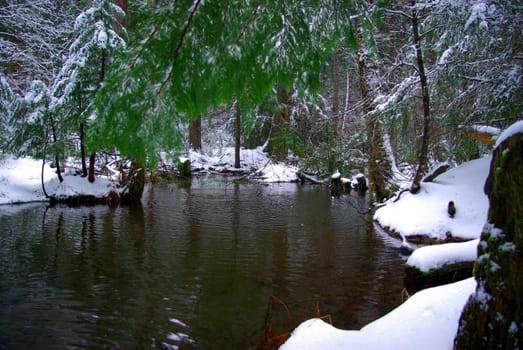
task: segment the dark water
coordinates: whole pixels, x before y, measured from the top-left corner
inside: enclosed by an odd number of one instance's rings
[[[403,284],[403,261],[387,239],[375,233],[370,223],[356,211],[366,207],[366,199],[353,195],[333,199],[323,187],[290,184],[262,185],[242,185],[206,179],[193,181],[189,189],[175,184],[155,185],[148,189],[141,208],[74,208],[60,207],[46,208],[45,203],[18,207],[0,207],[0,349],[146,349],[150,348],[181,349],[254,349],[261,338],[269,296],[275,295],[286,303],[293,317],[288,321],[281,306],[273,308],[273,325],[279,332],[289,331],[300,322],[314,316],[314,306],[318,301],[322,314],[331,314],[335,325],[342,328],[357,329],[398,305]]]

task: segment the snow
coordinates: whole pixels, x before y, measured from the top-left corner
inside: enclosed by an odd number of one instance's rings
[[[519,120],[521,121],[516,122],[502,132],[499,136],[496,141],[495,148],[496,148],[503,142],[507,139],[514,135],[518,133],[522,133],[523,135],[523,120]]]
[[[214,151],[214,155],[208,156],[194,150],[189,151],[188,157],[193,168],[205,170],[212,170],[220,172],[229,171],[233,172],[238,171],[248,173],[252,177],[268,183],[283,182],[294,182],[298,180],[297,174],[299,170],[298,167],[287,164],[283,162],[274,162],[268,154],[264,151],[264,147],[261,146],[253,149],[240,149],[240,168],[234,168],[234,159],[235,151],[234,147],[226,147],[219,151]]]
[[[445,239],[448,233],[463,239],[474,239],[479,238],[483,226],[487,218],[488,204],[488,198],[483,191],[483,186],[487,177],[492,156],[487,156],[468,162],[450,170],[439,176],[432,183],[422,183],[419,194],[413,194],[405,191],[398,202],[391,200],[384,206],[378,209],[374,215],[374,219],[382,226],[393,230],[406,238],[415,235],[426,235],[431,238],[440,239]],[[448,217],[447,206],[449,201],[454,201],[457,211],[454,218]]]
[[[304,322],[295,329],[289,339],[280,349],[284,350],[347,349],[357,350],[388,349],[435,349],[439,350],[452,349],[459,319],[463,308],[471,294],[475,291],[476,285],[475,279],[471,278],[451,284],[423,290],[415,294],[393,311],[359,330],[340,330],[319,319],[312,319]]]
[[[445,238],[447,233],[471,240],[463,243],[453,243],[417,248],[407,260],[407,264],[426,272],[446,264],[476,260],[479,237],[487,220],[488,198],[483,191],[483,186],[487,177],[492,156],[485,157],[465,163],[439,176],[431,183],[423,183],[419,194],[414,195],[406,191],[397,202],[390,200],[387,204],[376,211],[374,218],[381,226],[388,227],[399,233],[403,238],[417,234],[425,234],[434,238]],[[294,330],[291,337],[280,349],[287,350],[306,349],[452,349],[460,315],[465,304],[476,289],[476,281],[472,278],[451,284],[423,290],[415,294],[404,303],[386,315],[359,330],[344,330],[338,329],[318,319],[312,319],[304,322]],[[453,219],[447,214],[447,203],[452,200],[456,204],[457,212]],[[512,127],[500,135],[500,140],[521,130],[522,125]],[[479,287],[475,297],[486,301],[491,296]]]
[[[422,247],[415,250],[407,260],[407,265],[415,267],[424,272],[427,272],[433,269],[437,269],[447,264],[475,261],[477,258],[477,247],[480,239],[476,239],[460,243],[451,243],[439,245],[434,245]]]
[[[475,4],[474,4],[471,9],[471,14],[468,19],[465,25],[465,30],[467,30],[474,22],[479,21],[479,27],[482,29],[487,30],[488,28],[488,23],[486,19],[487,5],[483,2],[479,2]]]
[[[261,169],[262,174],[261,178],[263,182],[271,183],[284,182],[294,182],[298,180],[297,174],[298,168],[293,166],[289,166],[282,163],[278,163],[274,164],[270,163]]]
[[[41,177],[42,161],[33,159],[28,157],[24,158],[15,158],[11,156],[7,156],[0,160],[0,204],[6,204],[25,203],[39,201],[46,201],[42,188]],[[58,197],[70,196],[84,194],[99,196],[103,196],[115,187],[115,183],[105,177],[97,177],[95,183],[88,182],[86,178],[69,174],[65,174],[63,183],[59,182],[55,170],[46,163],[44,167],[44,183],[48,194]]]
[[[498,136],[501,132],[501,129],[500,129],[496,127],[484,125],[472,125],[470,128],[470,129],[481,133],[485,133],[490,134],[494,136]]]

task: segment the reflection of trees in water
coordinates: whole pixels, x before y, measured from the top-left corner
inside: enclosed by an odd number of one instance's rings
[[[145,194],[142,207],[117,207],[71,208],[56,206],[31,217],[36,235],[26,234],[31,254],[17,264],[27,263],[27,274],[36,272],[45,284],[61,295],[48,296],[45,305],[64,305],[64,312],[70,312],[81,321],[82,326],[72,325],[70,333],[93,342],[97,346],[115,347],[107,339],[118,342],[120,347],[150,346],[154,336],[159,346],[169,332],[181,332],[201,341],[204,348],[207,340],[246,349],[259,341],[269,295],[275,294],[288,305],[296,321],[314,316],[314,304],[319,301],[322,314],[332,313],[336,325],[354,328],[383,314],[383,304],[390,305],[396,288],[401,291],[401,278],[390,271],[399,271],[400,259],[394,251],[387,250],[380,238],[366,227],[366,221],[354,213],[354,206],[359,206],[360,197],[344,196],[334,199],[322,188],[286,184],[268,186],[236,183],[232,182],[213,184],[195,178],[190,187],[183,188],[175,184],[154,184]],[[191,326],[186,329],[168,320],[179,320]],[[282,317],[280,327],[287,327],[287,318]],[[81,326],[88,330],[84,335],[80,334]],[[216,330],[215,324],[223,324],[222,328]],[[361,207],[368,205],[361,199]]]

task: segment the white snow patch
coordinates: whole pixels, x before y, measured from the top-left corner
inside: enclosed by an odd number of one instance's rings
[[[263,181],[268,183],[281,182],[294,182],[298,180],[297,174],[300,168],[281,162],[274,162],[268,154],[264,150],[264,146],[251,149],[246,149],[242,148],[240,151],[240,168],[235,168],[234,163],[235,151],[234,147],[226,147],[220,152],[216,152],[212,155],[208,156],[194,150],[189,151],[188,157],[191,161],[191,167],[199,169],[221,171],[227,170],[234,171],[250,172],[255,176]]]
[[[495,148],[497,148],[502,142],[516,134],[519,133],[523,134],[523,120],[519,120],[521,121],[516,122],[502,132],[499,136],[496,141]]]
[[[465,25],[465,30],[467,30],[474,22],[478,21],[479,23],[479,28],[486,30],[488,29],[488,23],[486,19],[487,6],[485,2],[480,2],[473,5],[472,5],[471,9],[471,13]]]
[[[43,192],[41,176],[42,161],[33,159],[28,157],[22,158],[16,158],[12,156],[7,156],[0,160],[0,204],[6,204],[23,203],[47,200]],[[85,178],[78,176],[64,175],[64,180],[61,184],[57,178],[56,169],[51,168],[47,162],[44,167],[43,179],[47,193],[59,198],[61,197],[77,195],[88,195],[103,196],[115,188],[115,183],[108,178],[97,175],[95,183],[91,183]]]
[[[452,349],[457,327],[462,310],[469,297],[475,291],[476,283],[472,277],[463,281],[424,290],[415,294],[404,303],[386,315],[359,330],[342,330],[334,327],[319,319],[312,319],[304,322],[293,331],[291,336],[280,349],[284,350],[349,349],[355,350],[420,349]]]
[[[439,268],[447,264],[471,261],[475,261],[477,258],[477,247],[480,239],[473,240],[461,243],[451,243],[440,245],[427,246],[416,249],[407,260],[407,265],[415,267],[424,272]]]
[[[261,169],[262,178],[263,182],[271,183],[284,182],[294,182],[298,180],[298,175],[297,177],[298,167],[289,166],[283,163],[271,163]]]
[[[465,239],[474,239],[479,238],[487,218],[488,204],[488,197],[483,193],[483,188],[489,169],[491,157],[488,156],[465,163],[458,167],[452,169],[439,176],[431,183],[422,183],[420,192],[414,195],[406,191],[398,202],[391,201],[376,211],[374,218],[382,227],[388,227],[404,236],[419,235],[426,235],[432,238],[444,239],[449,231],[453,236]],[[454,201],[457,211],[454,218],[448,217],[447,206],[449,201]]]

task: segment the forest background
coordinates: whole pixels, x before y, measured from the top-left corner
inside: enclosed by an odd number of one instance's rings
[[[169,1],[97,0],[93,1],[1,0],[0,7],[0,149],[2,153],[53,159],[60,178],[60,164],[70,156],[81,159],[82,175],[92,182],[110,152],[132,161],[131,180],[143,176],[144,165],[154,170],[159,161],[192,148],[213,147],[220,129],[236,146],[238,168],[240,147],[255,147],[267,143],[267,150],[275,159],[298,162],[303,171],[322,175],[365,168],[375,199],[387,198],[406,179],[414,193],[429,168],[444,161],[454,165],[486,153],[490,146],[477,142],[493,128],[504,128],[522,117],[523,5],[518,1],[367,1],[359,0],[257,1]],[[143,186],[138,186],[136,197],[140,197]]]

